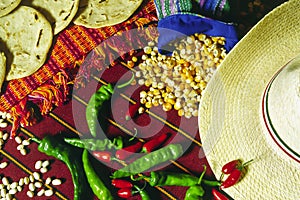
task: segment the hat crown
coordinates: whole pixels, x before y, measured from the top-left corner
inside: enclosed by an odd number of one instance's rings
[[[269,133],[276,144],[285,154],[290,157],[299,162],[300,162],[300,92],[300,56],[298,56],[277,72],[273,77],[269,83],[265,91],[263,98],[263,115],[264,121]]]

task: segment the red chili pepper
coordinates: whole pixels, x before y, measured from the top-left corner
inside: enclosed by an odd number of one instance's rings
[[[138,101],[137,103],[130,105],[128,110],[125,116],[126,121],[130,120],[130,119],[135,117],[138,112],[138,108],[140,107],[140,103]]]
[[[115,155],[117,159],[124,160],[129,157],[135,153],[140,151],[143,145],[143,143],[139,141],[138,142],[134,144],[127,147],[125,147],[116,151]]]
[[[232,186],[236,184],[239,180],[241,176],[241,169],[234,169],[222,184],[221,183],[220,189],[224,189]]]
[[[224,194],[217,190],[218,189],[213,188],[212,191],[212,195],[213,193],[214,200],[229,200],[229,198],[227,198]]]
[[[106,162],[110,162],[112,159],[112,153],[108,151],[93,151],[92,154],[94,157],[101,161]]]
[[[148,153],[151,152],[161,145],[168,139],[169,133],[164,133],[160,135],[161,136],[156,137],[153,139],[147,142],[143,145],[142,152]]]
[[[122,189],[120,188],[132,188],[133,186],[134,185],[130,182],[126,180],[120,179],[113,179],[111,182],[114,187]]]
[[[118,190],[117,193],[120,198],[125,198],[125,199],[133,196],[134,193],[133,192],[131,188],[122,188]]]
[[[233,170],[238,168],[238,167],[241,163],[242,162],[238,159],[236,160],[234,160],[227,163],[222,167],[222,173],[226,174],[230,174]]]

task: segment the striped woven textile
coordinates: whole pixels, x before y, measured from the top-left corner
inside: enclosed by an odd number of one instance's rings
[[[167,16],[168,16],[180,13],[186,13],[197,14],[209,17],[219,18],[229,14],[230,8],[229,0],[155,0],[155,4],[157,8],[157,14],[159,19],[161,19]]]
[[[7,83],[4,83],[5,92],[0,96],[0,111],[10,111],[14,120],[14,125],[19,124],[23,126],[28,126],[35,122],[34,109],[39,109],[42,114],[46,114],[53,109],[53,107],[61,105],[65,102],[70,91],[74,76],[78,67],[82,62],[88,53],[103,41],[113,35],[121,31],[128,30],[134,28],[142,27],[148,23],[155,21],[157,22],[156,9],[153,1],[145,1],[140,10],[129,19],[123,23],[107,27],[95,29],[90,29],[80,26],[72,25],[58,35],[58,37],[54,39],[55,43],[46,62],[37,72],[30,76],[20,79],[13,80]],[[12,132],[17,131],[13,129]]]

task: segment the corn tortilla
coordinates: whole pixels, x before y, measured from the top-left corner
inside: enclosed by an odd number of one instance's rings
[[[1,17],[8,14],[9,13],[17,7],[21,2],[21,0],[1,0],[0,3],[0,17]]]

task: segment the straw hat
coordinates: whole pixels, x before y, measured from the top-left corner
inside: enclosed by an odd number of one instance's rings
[[[224,164],[232,160],[239,159],[246,161],[253,159],[255,160],[247,167],[247,171],[238,184],[224,190],[235,199],[251,200],[264,199],[289,199],[293,200],[300,199],[300,55],[300,0],[290,0],[275,9],[263,18],[229,53],[209,83],[201,100],[199,111],[199,130],[205,154],[211,167],[217,178],[221,175],[221,169]]]

